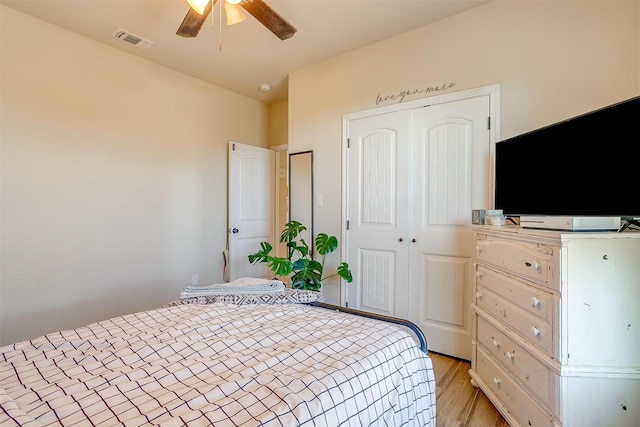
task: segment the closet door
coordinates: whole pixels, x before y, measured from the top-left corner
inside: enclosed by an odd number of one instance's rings
[[[407,319],[417,324],[425,332],[430,350],[469,360],[471,356],[471,300],[473,236],[470,229],[472,209],[486,209],[491,206],[490,163],[491,140],[488,127],[490,95],[484,94],[417,108],[409,108],[350,120],[347,125],[346,196],[348,228],[345,235],[346,255],[354,276],[354,282],[346,285],[346,301],[350,307]]]
[[[411,240],[409,290],[410,310],[409,319],[420,327],[428,338],[429,350],[471,360],[471,310],[473,237],[470,227],[472,209],[484,209],[490,206],[490,138],[488,124],[490,101],[489,94],[471,98],[434,105],[412,110],[412,120],[410,197],[411,201],[410,228]]]
[[[407,302],[409,272],[408,179],[407,168],[410,133],[410,112],[405,110],[352,120],[348,123],[349,146],[347,153],[347,192],[348,228],[346,242],[347,259],[354,276],[354,281],[346,285],[346,298],[349,307],[396,317],[407,318],[408,312]]]

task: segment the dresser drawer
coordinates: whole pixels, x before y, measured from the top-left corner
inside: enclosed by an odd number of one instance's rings
[[[555,425],[551,416],[544,411],[536,402],[532,400],[514,380],[503,370],[499,366],[479,345],[478,345],[475,371],[479,377],[486,385],[497,397],[521,426],[533,427],[546,426],[550,427]]]
[[[514,374],[522,384],[526,385],[543,403],[553,411],[554,402],[553,398],[554,386],[557,382],[556,377],[548,366],[542,363],[525,349],[495,327],[489,322],[479,316],[477,327],[477,342],[484,346],[487,352]]]
[[[556,278],[556,272],[558,260],[558,251],[551,247],[536,243],[496,238],[478,233],[476,241],[476,260],[480,263],[491,265],[508,272],[528,279],[540,284],[559,290],[559,282]]]
[[[554,354],[553,341],[553,330],[551,324],[537,317],[532,316],[520,308],[495,294],[486,288],[477,285],[476,298],[476,305],[489,313],[499,321],[519,334],[525,339],[545,352],[553,357],[558,357]]]
[[[496,272],[481,265],[477,265],[477,270],[476,275],[477,285],[490,290],[495,293],[502,296],[528,313],[534,315],[551,324],[553,324],[554,313],[557,309],[557,304],[558,298],[553,294],[527,284],[500,273]]]

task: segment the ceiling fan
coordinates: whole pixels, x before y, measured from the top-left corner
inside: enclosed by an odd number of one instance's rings
[[[242,12],[241,8],[248,12],[279,38],[285,40],[293,36],[297,30],[279,15],[262,0],[222,0],[224,3],[227,25],[231,25],[243,21],[245,18]],[[177,31],[176,34],[183,37],[196,37],[211,11],[217,0],[187,0],[190,6],[188,11]]]

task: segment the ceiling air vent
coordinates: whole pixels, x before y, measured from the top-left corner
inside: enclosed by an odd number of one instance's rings
[[[138,36],[130,32],[120,28],[112,33],[112,38],[113,37],[127,43],[139,48],[144,49],[149,47],[155,43],[151,41]]]

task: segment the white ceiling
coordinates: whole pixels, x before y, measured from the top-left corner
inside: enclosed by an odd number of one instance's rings
[[[282,42],[247,12],[245,21],[234,26],[220,25],[220,1],[216,4],[209,19],[196,38],[186,39],[175,34],[189,7],[186,0],[0,0],[2,4],[111,46],[265,103],[273,103],[287,99],[287,76],[292,71],[445,18],[488,2],[490,0],[264,0],[268,5],[297,29],[296,35]],[[110,36],[120,28],[155,43],[147,49],[140,49]],[[268,83],[272,89],[268,92],[259,91],[261,83]]]

